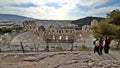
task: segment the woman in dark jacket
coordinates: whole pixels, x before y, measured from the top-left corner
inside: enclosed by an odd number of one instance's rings
[[[104,51],[107,55],[109,52],[110,39],[111,38],[107,37],[104,39]]]

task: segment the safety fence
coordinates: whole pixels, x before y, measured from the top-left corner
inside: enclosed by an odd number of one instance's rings
[[[93,41],[96,39],[79,39],[81,40],[77,40],[73,42],[44,42],[46,41],[38,42],[22,42],[24,41],[16,42],[12,42],[5,44],[7,43],[2,44],[1,42],[0,46],[0,52],[24,52],[22,53],[29,52],[34,52],[49,51],[71,51],[86,50],[92,50],[94,46],[93,43]],[[111,45],[117,45],[116,41],[112,41]]]

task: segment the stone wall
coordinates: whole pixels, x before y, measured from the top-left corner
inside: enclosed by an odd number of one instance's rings
[[[39,28],[36,22],[34,21],[25,21],[23,22],[24,30],[27,31],[31,31],[38,35],[39,36],[43,35],[42,34],[41,30],[39,30]]]
[[[75,29],[69,29],[55,28],[48,28],[45,32],[45,33],[44,35],[45,39],[53,41],[60,41],[58,40],[67,41],[74,41],[76,34],[76,33]]]

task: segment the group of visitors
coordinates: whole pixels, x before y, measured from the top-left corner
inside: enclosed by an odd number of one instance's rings
[[[104,47],[104,53],[108,54],[109,52],[110,39],[109,37],[105,37],[104,39],[102,38],[98,38],[92,43],[95,45],[94,50],[94,54],[96,52],[100,55],[102,55],[102,51]]]

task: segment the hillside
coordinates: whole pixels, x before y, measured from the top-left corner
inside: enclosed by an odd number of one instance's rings
[[[33,18],[22,16],[16,15],[8,14],[0,14],[0,20],[30,20],[35,18]]]
[[[104,19],[106,18],[98,17],[86,17],[84,18],[83,18],[76,20],[71,21],[71,23],[77,25],[81,27],[83,25],[89,24],[88,25],[92,22],[91,21],[95,19],[99,21],[97,22],[99,22]]]

